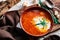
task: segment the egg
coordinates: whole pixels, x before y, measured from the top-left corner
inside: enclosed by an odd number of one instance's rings
[[[33,18],[34,23],[32,24],[39,24],[35,26],[36,28],[42,32],[46,32],[49,28],[50,29],[51,22],[45,18],[43,17],[37,17]],[[45,20],[46,25],[44,26],[38,23],[41,23],[42,20],[42,23],[44,18]]]

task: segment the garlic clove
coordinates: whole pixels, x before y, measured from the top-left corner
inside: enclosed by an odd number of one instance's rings
[[[55,11],[55,15],[58,15],[58,11],[56,9]]]

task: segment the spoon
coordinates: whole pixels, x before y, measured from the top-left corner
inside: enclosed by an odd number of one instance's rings
[[[50,12],[53,20],[55,24],[60,24],[60,23],[53,13],[54,12],[49,11],[54,8],[60,11],[60,9],[54,6],[54,4],[49,0],[39,0],[39,4],[42,5],[40,6]]]
[[[46,2],[45,2],[48,7],[50,8],[54,8],[59,11],[60,11],[60,9],[53,4],[50,0],[46,0]]]
[[[48,7],[52,9],[53,8],[58,9],[56,10],[60,11],[60,9],[53,4],[50,0],[42,0],[40,1]]]

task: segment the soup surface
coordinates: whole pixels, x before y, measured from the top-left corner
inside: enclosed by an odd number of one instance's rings
[[[37,10],[32,10],[24,12],[22,16],[21,15],[21,20],[22,26],[24,31],[29,34],[35,36],[36,35],[40,35],[48,32],[51,26],[51,23],[48,16],[45,14],[48,12]]]

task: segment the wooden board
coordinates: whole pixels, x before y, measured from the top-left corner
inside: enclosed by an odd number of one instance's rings
[[[7,0],[3,2],[0,2],[0,15],[4,14],[6,12],[13,6],[19,2],[21,0]]]

